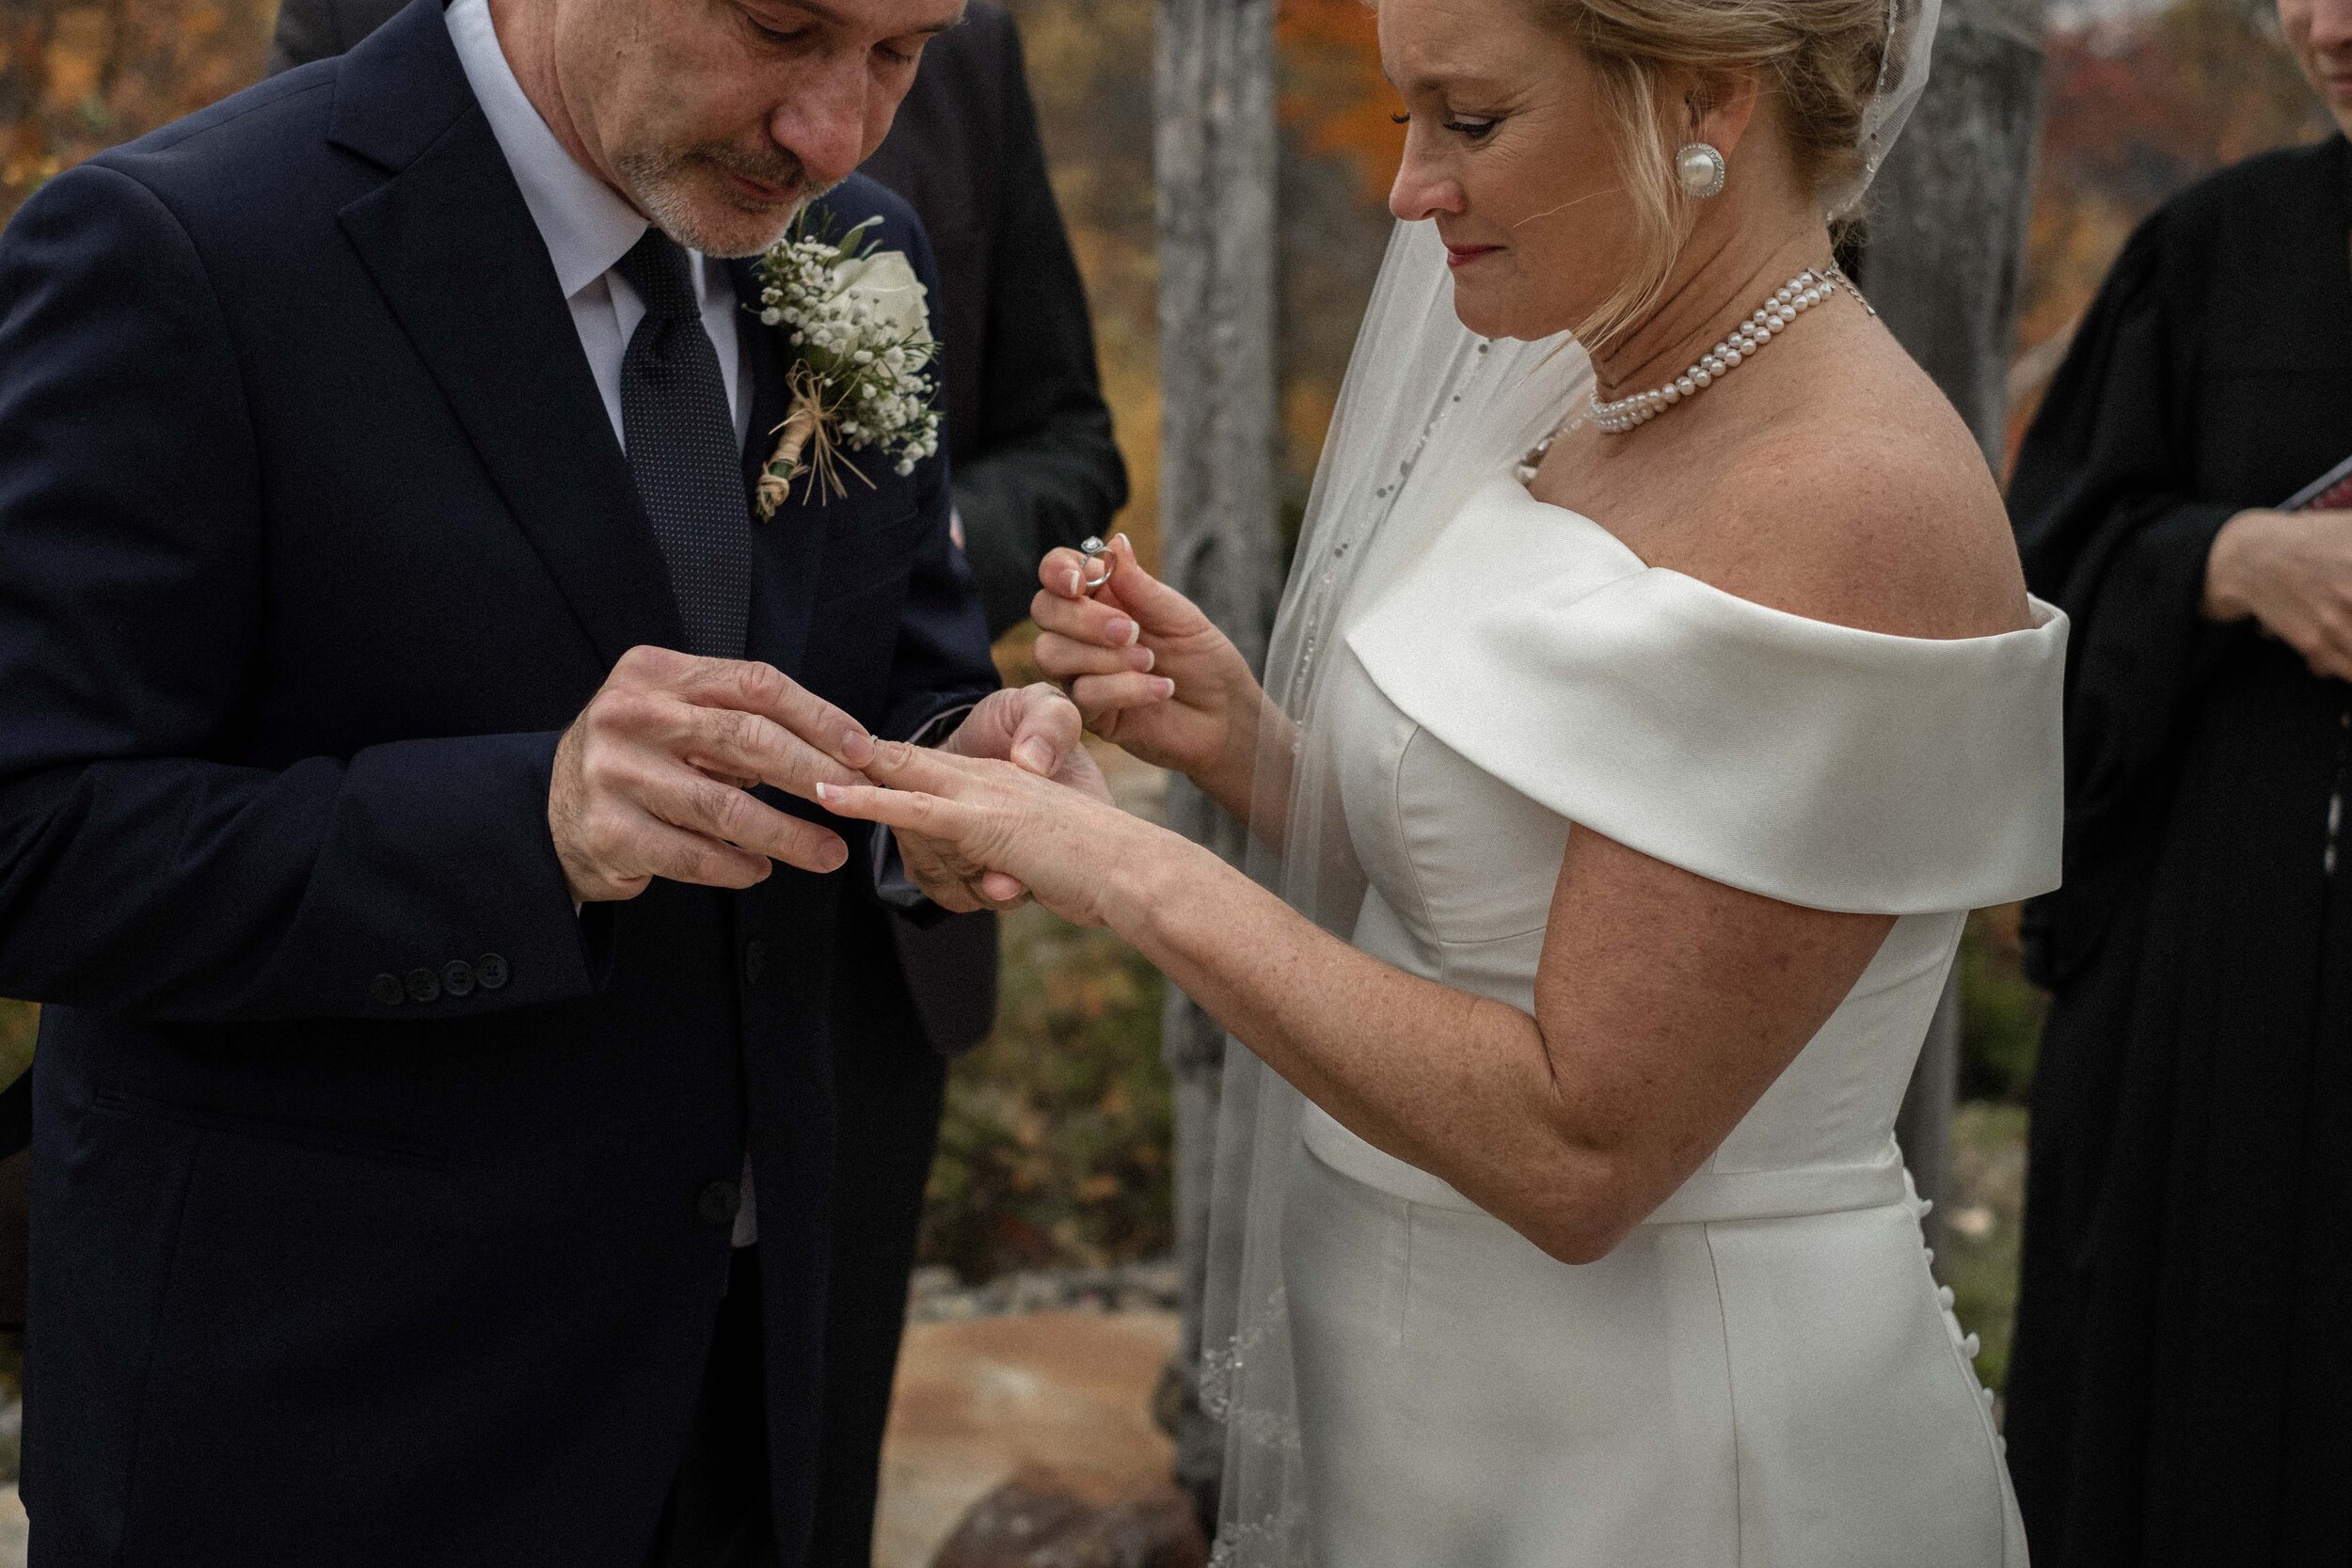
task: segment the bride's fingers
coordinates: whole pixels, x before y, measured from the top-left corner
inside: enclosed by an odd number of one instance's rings
[[[1089,558],[1081,551],[1064,546],[1050,550],[1041,561],[1039,576],[1041,585],[1047,593],[1068,599],[1077,599],[1102,586],[1113,570],[1113,561],[1104,557]]]
[[[955,800],[970,798],[1001,769],[1012,765],[992,759],[968,757],[947,751],[915,746],[905,742],[886,742],[878,747],[873,762],[864,770],[868,779],[892,789],[926,793]],[[1057,695],[1055,705],[1068,710]]]
[[[1076,676],[1151,672],[1157,657],[1152,649],[1138,645],[1105,647],[1082,641],[1057,632],[1041,631],[1033,648],[1040,667],[1052,678],[1065,681]]]
[[[1107,559],[1116,562],[1110,582],[1122,609],[1159,634],[1184,634],[1206,625],[1204,616],[1189,599],[1146,570],[1139,562],[1131,540],[1123,532],[1112,540]]]
[[[910,788],[891,788],[875,785],[842,785],[827,784],[817,793],[825,809],[839,816],[870,821],[928,838],[958,843],[977,825],[985,813],[977,807]]]
[[[1032,600],[1032,617],[1041,629],[1088,645],[1117,648],[1135,645],[1141,638],[1141,626],[1113,594],[1078,598],[1062,597],[1042,590]]]
[[[1136,673],[1081,676],[1071,684],[1069,695],[1090,729],[1103,720],[1126,710],[1151,706],[1167,702],[1174,694],[1174,682],[1167,677]]]

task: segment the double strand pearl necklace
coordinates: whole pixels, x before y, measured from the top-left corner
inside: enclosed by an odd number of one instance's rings
[[[1611,403],[1593,395],[1589,415],[1597,428],[1608,434],[1625,434],[1645,423],[1672,406],[1696,394],[1758,352],[1801,314],[1828,299],[1841,285],[1868,309],[1869,306],[1835,263],[1820,272],[1808,268],[1775,292],[1757,310],[1679,377],[1656,388]]]

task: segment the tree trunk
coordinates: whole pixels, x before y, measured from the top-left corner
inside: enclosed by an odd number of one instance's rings
[[[2042,57],[2037,33],[2020,18],[2018,8],[1981,0],[1945,0],[1930,82],[1911,126],[1889,152],[1871,206],[1858,279],[1888,326],[1962,413],[1996,473],[2004,461],[2008,387],[2041,120]],[[1898,1134],[1921,1194],[1939,1205],[1927,1221],[1931,1246],[1942,1245],[1950,1184],[1950,1122],[1956,1096],[1960,1037],[1957,965],[1925,1043],[1899,1119]]]
[[[1163,576],[1198,604],[1261,669],[1277,582],[1276,142],[1273,0],[1162,0],[1156,41],[1156,186],[1162,413],[1160,510]],[[1176,1435],[1178,1476],[1212,1520],[1223,1456],[1222,1432],[1199,1407],[1197,1388],[1209,1201],[1225,1035],[1197,1005],[1171,986],[1164,1012],[1164,1057],[1175,1081],[1177,1239],[1184,1265],[1184,1326],[1178,1370],[1183,1396]],[[1245,847],[1241,828],[1182,778],[1170,781],[1167,824],[1239,863]]]

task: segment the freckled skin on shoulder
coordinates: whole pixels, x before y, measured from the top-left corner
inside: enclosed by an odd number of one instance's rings
[[[1969,429],[1925,374],[1873,322],[1867,330],[1879,341],[1850,375],[1819,389],[1786,431],[1764,430],[1740,451],[1715,486],[1721,526],[1696,541],[1693,573],[1732,593],[1807,617],[1898,635],[1941,639],[1991,636],[2028,626],[2026,588],[1998,488]]]
[[[2025,585],[1998,487],[1970,431],[1937,388],[1883,327],[1847,301],[1842,319],[1809,316],[1751,371],[1745,367],[1690,405],[1622,437],[1581,431],[1579,450],[1563,453],[1562,472],[1540,476],[1534,494],[1594,515],[1652,565],[1677,570],[1729,593],[1793,614],[1897,635],[1939,639],[1990,636],[2029,626]]]

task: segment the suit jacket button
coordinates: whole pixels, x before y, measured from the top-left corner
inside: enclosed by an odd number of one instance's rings
[[[761,983],[767,965],[767,958],[764,943],[756,940],[748,942],[744,949],[742,962],[742,974],[745,984],[755,987]]]
[[[493,953],[482,955],[472,965],[475,982],[485,990],[499,990],[508,982],[509,971],[507,961],[501,956]]]
[[[440,974],[442,988],[446,994],[453,998],[464,998],[475,989],[476,977],[473,968],[463,960],[453,960],[443,966]]]
[[[406,990],[409,996],[418,1004],[427,1004],[437,1001],[440,994],[440,983],[431,969],[419,968],[409,973],[406,978]]]
[[[398,1006],[405,999],[405,990],[399,977],[389,973],[382,973],[375,976],[371,985],[371,997],[377,1004],[388,1006]]]
[[[703,1220],[713,1227],[731,1226],[740,1205],[740,1191],[736,1183],[723,1180],[709,1182],[702,1191],[698,1199],[698,1212]]]

